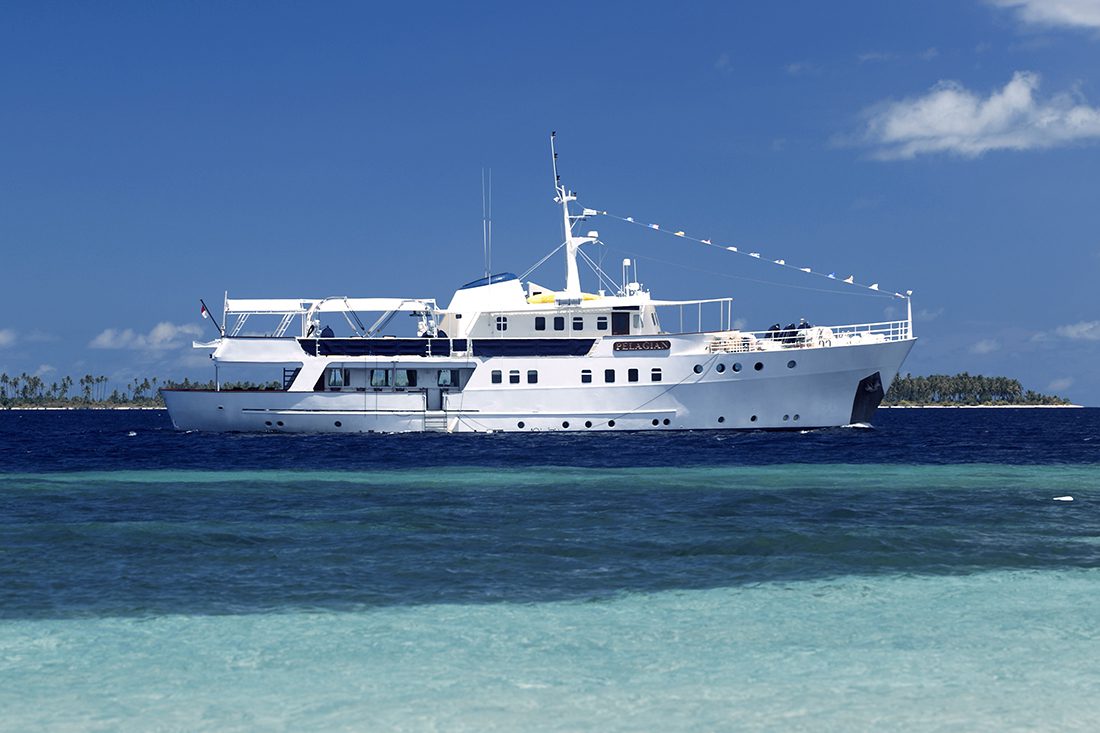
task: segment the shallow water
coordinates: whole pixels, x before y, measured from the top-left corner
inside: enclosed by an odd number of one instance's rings
[[[707,730],[977,730],[1094,729],[1100,716],[1100,625],[1092,612],[1100,579],[1100,410],[901,411],[882,413],[878,429],[746,434],[672,433],[511,436],[224,436],[175,433],[162,413],[0,413],[0,730]]]

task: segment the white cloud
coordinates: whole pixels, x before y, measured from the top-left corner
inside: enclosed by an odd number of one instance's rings
[[[1081,322],[1057,327],[1056,333],[1065,338],[1076,340],[1100,341],[1100,321],[1083,321]]]
[[[883,160],[911,159],[920,154],[951,153],[967,157],[975,157],[992,150],[1022,150],[1055,147],[1100,137],[1100,108],[1090,107],[1065,92],[1044,101],[1034,97],[1041,81],[1038,73],[1017,71],[1005,87],[983,98],[954,81],[940,81],[924,96],[880,104],[866,111],[867,121],[863,140],[875,148],[874,157]]]
[[[1001,347],[1000,343],[995,339],[983,339],[972,345],[970,350],[972,353],[982,355],[992,353],[1000,349]]]
[[[859,54],[857,58],[859,63],[880,62],[892,61],[899,58],[894,54],[876,51],[871,51],[865,53]]]
[[[201,335],[201,330],[197,325],[191,324],[178,325],[167,322],[160,322],[147,334],[138,333],[130,329],[119,329],[109,328],[104,330],[89,343],[89,347],[100,349],[114,349],[163,350],[181,346],[186,338]]]
[[[12,345],[16,340],[16,335],[14,331],[10,329],[0,329],[0,348]]]
[[[57,370],[54,366],[47,364],[42,364],[35,370],[34,375],[39,377],[43,377]]]
[[[1046,387],[1046,392],[1057,392],[1065,390],[1071,387],[1074,382],[1073,378],[1067,377],[1053,379]]]
[[[816,66],[807,62],[793,62],[788,64],[783,68],[787,73],[793,76],[798,76],[802,75],[819,73],[820,69]]]
[[[944,308],[941,307],[935,310],[927,309],[921,309],[914,315],[918,321],[923,321],[927,322],[932,321],[940,317],[944,312]]]
[[[1050,26],[1078,27],[1100,29],[1100,3],[1095,0],[987,0],[993,4],[1001,7],[1012,8],[1019,19],[1026,23]]]
[[[934,47],[929,47],[929,48],[918,54],[918,59],[926,61],[930,61],[938,57],[939,53],[938,48]]]
[[[731,74],[733,71],[733,67],[729,53],[722,53],[715,62],[714,67],[716,70],[724,74]]]

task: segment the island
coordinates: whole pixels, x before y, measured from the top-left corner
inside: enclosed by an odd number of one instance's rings
[[[1000,376],[990,377],[963,372],[955,375],[897,376],[882,402],[882,407],[1068,407],[1075,406],[1068,400],[1058,396],[1041,394],[1032,390],[1025,391],[1018,380]]]

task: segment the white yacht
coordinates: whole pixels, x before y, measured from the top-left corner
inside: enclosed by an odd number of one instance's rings
[[[228,365],[266,365],[283,368],[282,389],[161,389],[174,426],[179,430],[307,432],[481,432],[805,429],[868,423],[914,343],[909,297],[906,320],[834,326],[797,325],[754,332],[732,328],[732,299],[656,300],[639,282],[629,260],[624,261],[621,280],[614,284],[580,248],[597,240],[598,232],[575,233],[579,223],[604,212],[587,209],[572,213],[576,196],[561,184],[554,162],[556,201],[562,208],[566,281],[561,291],[522,281],[511,273],[492,274],[459,287],[444,309],[430,298],[362,298],[226,299],[218,339],[193,345],[210,351],[216,368]],[[402,338],[383,334],[398,314],[414,316],[417,334]],[[603,287],[590,294],[581,289],[578,256],[595,268]],[[278,325],[264,335],[244,330],[261,316]],[[703,330],[703,310],[716,315],[717,329]],[[349,333],[337,335],[325,319],[342,319]],[[684,329],[684,313],[695,319],[696,330]]]

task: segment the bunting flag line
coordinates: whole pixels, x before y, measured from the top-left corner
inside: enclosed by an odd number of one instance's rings
[[[682,230],[662,229],[659,224],[641,222],[630,216],[624,217],[601,210],[584,208],[584,216],[603,216],[693,241],[705,245],[757,259],[763,259],[760,252],[742,252],[735,246],[716,244],[710,239],[697,238],[687,234]],[[881,291],[878,283],[872,283],[868,285],[856,282],[854,275],[849,275],[839,281],[846,284],[872,291],[882,295],[904,299],[912,295],[912,291],[898,292]],[[824,273],[815,271],[811,268],[787,264],[786,259],[769,260],[772,264],[809,274],[815,275],[832,280],[838,280],[836,272]]]

